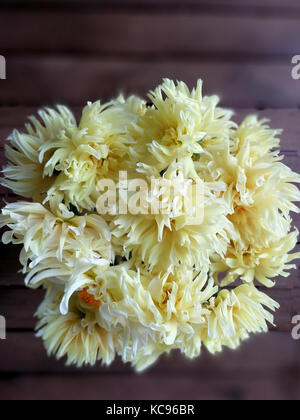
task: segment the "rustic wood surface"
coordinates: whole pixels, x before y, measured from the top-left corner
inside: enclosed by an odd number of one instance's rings
[[[249,10],[249,6],[251,6],[257,10],[267,9],[269,13],[274,11],[283,10],[298,9],[300,6],[298,0],[211,0],[185,0],[184,3],[179,0],[96,0],[84,0],[84,6],[91,5],[97,8],[105,8],[109,7],[116,8],[125,8],[127,9],[133,6],[135,10],[148,7],[161,9],[166,6],[169,13],[174,13],[178,8],[181,9],[185,7],[193,7],[201,10],[208,6],[214,6],[223,13],[225,13],[229,10],[232,14],[233,11],[232,6],[236,10],[244,9]],[[21,6],[32,7],[36,8],[41,7],[55,7],[65,5],[79,6],[82,10],[82,0],[2,0],[2,7],[17,7],[20,9]],[[236,9],[237,5],[240,8]]]
[[[151,57],[150,59],[138,56],[137,58],[107,58],[100,55],[89,55],[79,56],[75,54],[55,56],[31,53],[27,55],[8,55],[7,70],[10,77],[1,88],[0,105],[54,105],[59,102],[71,105],[83,105],[89,100],[95,100],[99,98],[107,99],[112,96],[116,96],[119,92],[139,94],[143,96],[160,82],[163,77],[167,77],[186,81],[190,86],[194,86],[198,78],[202,77],[205,81],[204,90],[206,94],[213,94],[218,93],[224,106],[260,109],[269,108],[298,108],[300,104],[300,84],[292,79],[290,59],[276,59],[272,62],[253,58],[253,62],[235,60],[205,59],[199,61],[182,57],[168,59]]]
[[[0,166],[5,165],[4,148],[5,139],[14,128],[22,129],[27,116],[37,111],[38,107],[62,103],[70,105],[78,117],[80,108],[87,100],[106,99],[120,91],[137,93],[144,96],[164,77],[183,79],[192,86],[200,76],[205,80],[205,94],[219,93],[223,106],[236,108],[236,120],[240,121],[249,112],[271,119],[273,128],[283,128],[281,151],[285,162],[296,171],[300,171],[300,82],[291,78],[291,56],[299,54],[300,22],[300,0],[66,0],[0,0],[0,54],[7,58],[7,80],[0,82]],[[292,317],[300,312],[300,260],[288,279],[279,278],[275,288],[267,292],[281,304],[270,333],[251,337],[238,351],[227,350],[218,356],[210,356],[206,350],[197,361],[190,362],[177,353],[164,357],[151,369],[141,376],[136,374],[118,359],[112,366],[77,369],[47,356],[41,341],[34,336],[34,313],[43,295],[43,290],[26,290],[18,261],[19,247],[0,245],[0,314],[7,318],[7,340],[0,341],[0,399],[268,399],[300,399],[300,342],[292,339]],[[0,187],[0,201],[13,201],[17,197]],[[295,226],[300,230],[300,214],[293,217]]]

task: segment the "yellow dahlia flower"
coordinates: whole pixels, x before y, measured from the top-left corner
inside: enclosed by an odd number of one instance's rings
[[[243,146],[245,142],[249,142],[250,146],[250,152],[251,160],[254,161],[265,156],[271,152],[276,156],[278,155],[278,151],[280,144],[280,140],[279,136],[282,134],[282,130],[272,129],[268,126],[269,120],[265,119],[258,120],[257,115],[248,115],[236,129],[234,141],[232,147],[234,154],[237,154],[238,152]]]
[[[145,270],[136,270],[127,262],[103,271],[101,279],[97,280],[99,287],[93,286],[87,289],[88,293],[94,296],[96,300],[100,300],[98,319],[99,325],[113,333],[116,352],[127,362],[135,363],[136,358],[142,357],[143,352],[153,344],[161,349],[178,348],[190,357],[200,352],[201,342],[199,338],[199,332],[202,326],[206,310],[204,305],[218,290],[212,279],[207,279],[207,270],[203,269],[199,274],[192,270],[188,272],[178,271],[174,274],[169,272],[164,274],[152,274]]]
[[[7,205],[2,211],[0,218],[0,226],[7,225],[11,230],[4,233],[2,240],[6,243],[25,244],[19,257],[26,274],[25,283],[32,288],[36,288],[44,284],[60,283],[65,291],[64,298],[61,303],[61,313],[67,313],[69,299],[76,290],[93,282],[97,272],[107,268],[114,259],[114,255],[110,243],[111,234],[105,221],[98,215],[94,215],[73,217],[65,220],[55,216],[38,203],[19,202]]]
[[[204,270],[195,276],[195,272],[170,274],[152,276],[147,272],[134,272],[126,262],[120,266],[110,268],[103,271],[102,275],[86,288],[78,288],[69,298],[68,312],[61,314],[64,292],[58,284],[47,286],[48,290],[44,302],[36,313],[40,320],[37,327],[40,331],[39,334],[44,340],[49,353],[56,353],[59,358],[67,354],[69,363],[83,364],[95,362],[97,357],[107,364],[114,359],[109,357],[115,352],[121,356],[124,361],[139,365],[140,370],[149,365],[149,360],[142,362],[143,357],[149,351],[149,347],[160,349],[149,359],[153,361],[163,352],[176,347],[191,358],[200,353],[201,346],[200,331],[204,323],[204,316],[210,313],[203,306],[218,290],[213,281],[207,279],[207,272]],[[102,347],[98,355],[96,346]]]
[[[212,181],[222,181],[226,186],[226,191],[222,195],[229,208],[229,219],[238,231],[244,243],[253,243],[258,241],[266,246],[271,239],[280,237],[286,233],[286,226],[289,221],[289,211],[300,212],[293,202],[300,201],[300,191],[291,183],[300,182],[300,177],[279,161],[279,157],[274,156],[277,152],[267,153],[258,158],[253,158],[253,153],[257,156],[256,152],[253,152],[250,140],[245,139],[241,145],[241,140],[235,154],[233,154],[229,145],[224,145],[224,151],[206,155],[202,162],[195,163],[199,176]]]
[[[44,154],[51,150],[52,155],[45,165],[44,172],[45,176],[52,176],[55,171],[59,173],[55,182],[49,190],[46,200],[56,204],[63,202],[80,210],[94,210],[99,194],[96,187],[99,180],[105,177],[116,181],[120,170],[130,171],[135,169],[135,163],[131,161],[129,154],[134,142],[128,134],[128,127],[136,121],[138,116],[137,111],[143,114],[143,102],[133,97],[126,102],[121,96],[117,101],[107,104],[101,105],[100,102],[90,103],[85,107],[78,128],[68,135],[68,133],[57,142],[49,141],[40,148],[40,159],[44,159]]]
[[[12,146],[7,146],[6,153],[7,157],[11,163],[4,169],[5,178],[1,183],[12,189],[15,193],[34,200],[45,203],[49,202],[51,208],[55,211],[61,203],[76,212],[95,209],[98,196],[96,187],[99,180],[104,177],[116,179],[119,171],[122,167],[127,170],[136,166],[129,157],[130,151],[134,142],[128,134],[129,127],[135,123],[139,115],[144,114],[144,101],[132,96],[126,102],[121,95],[117,100],[101,105],[100,101],[88,104],[84,109],[78,127],[72,113],[66,107],[58,107],[58,111],[48,109],[39,113],[41,123],[34,117],[30,117],[31,124],[26,125],[27,133],[14,132],[9,138]]]
[[[206,306],[209,311],[207,318],[206,328],[202,332],[202,341],[211,353],[215,353],[221,351],[223,346],[233,349],[237,348],[243,340],[248,339],[250,333],[268,332],[268,327],[267,323],[273,324],[273,316],[267,309],[274,311],[279,308],[279,305],[265,294],[257,290],[254,285],[245,285],[236,288],[231,291],[227,290],[223,290],[218,294],[217,298],[212,298]]]
[[[287,254],[296,246],[298,231],[289,234],[292,226],[290,215],[290,211],[299,212],[294,202],[300,201],[300,194],[298,188],[292,183],[300,183],[300,177],[289,168],[280,162],[281,158],[277,149],[279,144],[277,136],[279,130],[271,130],[266,124],[266,120],[258,121],[256,117],[249,116],[237,130],[230,143],[224,146],[223,152],[210,153],[206,152],[202,159],[196,160],[195,165],[198,175],[210,181],[220,181],[226,184],[225,192],[220,193],[230,210],[227,216],[236,231],[237,239],[231,238],[225,258],[215,257],[211,269],[217,282],[219,274],[226,273],[221,283],[222,286],[228,285],[240,277],[244,282],[252,282],[256,279],[266,286],[270,287],[275,284],[270,279],[280,275],[288,276],[287,270],[296,267],[287,263],[300,256],[300,254]]]
[[[197,204],[203,207],[203,221],[190,224],[187,212],[174,214],[170,211],[166,214],[141,214],[135,215],[129,214],[116,216],[113,221],[114,227],[113,232],[114,242],[121,250],[122,255],[127,257],[131,255],[138,265],[142,263],[150,269],[162,270],[166,271],[170,268],[182,266],[187,267],[194,267],[198,269],[208,264],[210,256],[215,253],[221,256],[226,252],[228,242],[230,237],[234,237],[232,226],[226,216],[229,211],[224,200],[217,195],[223,187],[223,183],[206,183],[204,187],[204,198]],[[168,180],[173,180],[189,179],[197,182],[197,176],[193,169],[193,163],[191,159],[187,158],[176,164],[170,164],[169,168],[162,178]],[[161,189],[157,189],[149,202],[155,198],[159,203],[161,199]]]
[[[288,277],[290,274],[289,270],[297,268],[295,264],[289,264],[294,260],[300,258],[300,253],[290,253],[295,247],[297,243],[298,230],[285,235],[276,241],[271,241],[267,247],[260,246],[259,243],[244,245],[242,241],[232,241],[228,248],[226,255],[223,259],[217,257],[212,265],[211,270],[214,274],[215,282],[223,287],[227,286],[233,283],[240,277],[243,282],[252,283],[255,279],[265,286],[270,287],[274,286],[275,282],[271,280],[279,276]],[[224,273],[221,280],[217,278]]]
[[[49,355],[54,354],[58,359],[67,356],[67,365],[76,364],[79,368],[83,365],[94,365],[98,360],[104,364],[108,365],[115,359],[115,353],[112,335],[98,324],[92,306],[89,312],[85,306],[84,311],[81,307],[80,298],[75,296],[71,299],[68,313],[64,315],[61,314],[59,309],[62,293],[52,286],[48,290],[45,299],[38,309],[36,315],[39,319],[36,328],[38,330],[37,335],[43,339]]]
[[[39,162],[40,149],[46,142],[58,139],[60,135],[66,131],[74,130],[76,126],[75,118],[72,112],[67,108],[63,106],[58,106],[56,110],[50,109],[40,110],[38,113],[40,120],[33,116],[29,117],[30,122],[25,125],[26,132],[22,133],[15,129],[8,139],[8,143],[5,147],[6,155],[9,163],[3,171],[5,178],[1,180],[3,185],[9,188],[16,194],[26,198],[30,198],[36,201],[41,202],[46,196],[47,192],[55,178],[44,177],[44,165],[48,156],[46,156],[43,162]]]
[[[232,112],[218,107],[219,98],[217,96],[203,97],[202,92],[202,80],[198,81],[197,87],[190,92],[186,84],[182,82],[175,83],[168,79],[164,79],[163,83],[150,93],[149,97],[154,106],[148,108],[143,116],[139,119],[136,130],[133,136],[138,139],[140,145],[141,161],[154,167],[160,171],[164,170],[175,160],[201,153],[204,148],[217,148],[227,141],[232,130],[235,125],[231,120]]]
[[[164,352],[178,349],[192,359],[200,354],[202,341],[211,352],[221,351],[222,346],[234,348],[252,332],[266,331],[268,322],[273,323],[273,317],[264,307],[273,310],[279,306],[264,294],[256,290],[254,286],[241,286],[232,291],[224,290],[219,292],[213,281],[208,279],[205,269],[201,273],[177,271],[176,275],[170,274],[151,276],[148,272],[136,273],[126,264],[119,267],[113,267],[105,271],[101,280],[101,293],[94,288],[79,290],[71,296],[68,313],[62,315],[59,310],[63,294],[55,285],[48,288],[47,296],[36,314],[40,319],[38,324],[39,334],[44,340],[49,353],[55,353],[58,358],[68,355],[68,363],[74,363],[80,366],[84,363],[94,364],[97,359],[108,365],[113,359],[115,353],[121,356],[124,362],[130,362],[139,370],[143,370],[151,365]]]

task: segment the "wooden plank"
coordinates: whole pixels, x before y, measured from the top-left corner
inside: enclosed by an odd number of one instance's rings
[[[176,372],[165,375],[147,373],[139,376],[133,373],[116,375],[82,375],[79,370],[78,375],[54,375],[35,375],[21,376],[17,375],[1,376],[0,383],[1,399],[6,400],[66,400],[117,400],[121,399],[128,400],[146,400],[150,399],[161,400],[270,400],[295,399],[300,398],[299,385],[299,377],[292,373],[292,383],[289,374],[283,373],[257,374],[244,376],[239,374],[230,374],[213,378],[196,374],[184,374],[178,377]]]
[[[265,109],[261,110],[253,108],[243,108],[239,107],[235,112],[233,119],[239,124],[247,115],[252,114],[257,115],[259,119],[266,118],[270,119],[270,124],[272,128],[280,128],[284,130],[283,137],[283,142],[288,141],[288,138],[284,137],[286,131],[290,131],[294,133],[300,132],[300,126],[299,122],[300,114],[300,109],[284,109],[286,108],[278,109]],[[0,130],[7,128],[22,128],[27,120],[28,116],[38,113],[39,106],[6,106],[4,105],[0,107]],[[73,106],[72,110],[79,118],[82,108],[80,106]],[[3,140],[2,135],[0,135],[0,141]],[[285,148],[289,148],[288,143]],[[188,87],[192,88],[193,84]]]
[[[299,356],[299,342],[292,340],[290,333],[272,332],[265,334],[253,335],[250,339],[243,343],[240,348],[235,351],[228,349],[217,355],[211,355],[203,348],[201,356],[192,361],[175,351],[168,356],[162,356],[155,365],[151,366],[151,372],[160,372],[164,374],[175,371],[178,375],[184,373],[196,373],[214,376],[223,375],[234,372],[247,373],[276,371],[279,367],[286,370],[294,366]],[[79,370],[74,366],[65,367],[65,360],[57,360],[53,357],[48,357],[42,341],[30,332],[8,332],[6,341],[0,341],[0,370],[1,374],[9,372],[29,373],[64,372],[70,373]],[[125,364],[119,358],[109,367],[104,367],[99,363],[93,367],[84,367],[80,369],[82,373],[102,373],[131,372],[132,368],[129,364]],[[261,355],[257,359],[257,354]]]
[[[300,315],[300,290],[296,288],[290,290],[278,289],[273,288],[269,290],[264,290],[268,295],[280,304],[280,309],[276,311],[274,318],[275,327],[270,327],[270,330],[283,331],[291,333],[293,328],[292,320],[295,315]]]
[[[0,286],[17,286],[24,285],[24,275],[18,271],[22,270],[21,269],[21,265],[19,262],[19,255],[22,247],[19,245],[14,246],[13,244],[5,245],[1,241],[0,246],[0,252],[1,256],[0,261],[0,271],[1,275]]]
[[[59,102],[74,106],[85,104],[88,100],[109,99],[122,91],[126,94],[136,93],[143,96],[151,89],[161,82],[162,77],[183,80],[191,86],[195,85],[198,78],[204,78],[204,94],[218,94],[222,97],[222,105],[237,108],[297,108],[300,103],[300,82],[292,79],[289,59],[283,62],[265,63],[202,61],[168,60],[157,61],[149,60],[123,60],[99,58],[85,58],[65,56],[57,57],[44,56],[46,57],[27,56],[8,58],[7,80],[1,83],[0,105],[30,105],[39,106],[55,104]]]
[[[150,54],[163,57],[178,55],[197,57],[205,56],[222,58],[236,56],[243,57],[248,60],[250,56],[263,58],[277,56],[285,56],[288,60],[297,53],[300,26],[298,18],[283,19],[279,17],[266,18],[262,16],[245,17],[233,16],[214,16],[202,14],[158,14],[107,12],[79,12],[71,11],[33,12],[27,11],[1,12],[0,19],[1,34],[0,43],[0,51],[4,54],[19,52],[23,54],[27,51],[33,52],[62,53],[68,52],[85,53],[118,54],[122,56],[135,54],[144,56]],[[15,28],[21,28],[21,35]]]
[[[49,7],[65,6],[80,7],[83,9],[89,6],[93,6],[98,9],[110,6],[116,8],[129,7],[142,8],[161,9],[166,6],[170,11],[176,8],[182,8],[183,4],[180,0],[143,0],[142,2],[139,0],[84,0],[2,0],[1,5],[2,7],[13,6],[28,6],[32,7],[45,6]],[[237,7],[240,9],[248,9],[251,5],[253,8],[264,9],[270,9],[279,8],[280,10],[291,9],[299,9],[299,4],[297,0],[213,0],[185,0],[184,5],[186,8],[191,7],[195,10],[199,9],[201,10],[205,7],[212,6],[223,11],[232,7]]]
[[[5,316],[7,323],[7,328],[12,329],[27,329],[34,328],[36,321],[33,316],[36,310],[43,298],[44,294],[44,290],[28,290],[24,288],[5,287],[1,287],[0,292],[0,301],[1,315]],[[274,288],[269,290],[261,289],[271,297],[280,303],[281,307],[275,314],[275,327],[270,326],[271,330],[286,332],[291,332],[293,327],[291,321],[294,316],[300,313],[300,288],[286,289],[277,289]]]
[[[34,315],[44,296],[44,290],[29,290],[24,288],[8,287],[0,287],[0,301],[1,315],[6,318],[6,325],[7,329],[33,329],[36,323]]]

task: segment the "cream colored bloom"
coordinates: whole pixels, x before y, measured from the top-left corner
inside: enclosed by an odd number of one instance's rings
[[[203,97],[202,92],[202,81],[198,80],[197,87],[190,92],[186,84],[182,82],[175,84],[172,80],[164,79],[163,83],[150,93],[149,97],[153,104],[138,121],[138,128],[133,134],[139,141],[140,145],[141,161],[154,167],[159,171],[165,170],[175,160],[201,153],[205,147],[211,149],[222,147],[223,143],[227,141],[232,130],[235,125],[231,120],[232,112],[218,107],[219,98],[217,96]]]
[[[232,150],[235,156],[247,141],[250,145],[250,155],[253,162],[271,153],[275,156],[277,156],[279,152],[280,140],[279,136],[282,134],[282,130],[275,130],[270,128],[268,119],[259,120],[256,115],[250,115],[245,118],[237,129],[234,137],[234,141],[232,145]]]
[[[80,288],[88,285],[93,282],[97,272],[107,268],[114,259],[114,255],[110,243],[111,234],[104,220],[98,215],[72,217],[67,219],[58,218],[38,203],[19,202],[7,205],[2,211],[0,218],[0,226],[7,224],[11,230],[5,233],[2,239],[4,243],[24,244],[20,257],[24,273],[26,273],[25,282],[28,286],[35,288],[52,283],[60,284],[65,293],[61,305],[61,312],[67,314],[69,300],[73,293]]]
[[[112,335],[99,325],[96,320],[95,312],[92,306],[90,310],[81,308],[80,300],[78,296],[74,296],[71,301],[68,313],[64,315],[61,314],[59,309],[62,293],[52,286],[48,290],[44,301],[39,308],[36,315],[39,319],[36,329],[38,330],[37,335],[43,339],[49,355],[54,354],[58,359],[67,356],[67,365],[75,364],[79,367],[86,364],[93,365],[99,360],[104,364],[108,365],[115,359],[115,353]]]
[[[207,277],[207,271],[204,267],[201,272],[197,273],[193,270],[185,271],[179,270],[174,273],[156,274],[150,273],[146,270],[135,270],[131,264],[127,262],[118,266],[104,270],[101,277],[96,282],[94,286],[89,287],[88,292],[94,296],[96,300],[100,300],[98,321],[101,326],[113,333],[116,352],[127,362],[135,364],[136,360],[142,358],[143,352],[148,350],[151,346],[167,351],[172,348],[178,348],[189,357],[193,357],[201,351],[200,331],[204,324],[204,314],[208,313],[204,305],[218,290],[213,281]],[[142,370],[141,360],[139,365]]]
[[[259,333],[268,331],[268,323],[273,324],[273,315],[267,310],[274,310],[279,308],[279,305],[265,294],[257,290],[253,285],[243,285],[238,287],[231,291],[227,290],[223,290],[219,293],[217,298],[213,298],[206,307],[209,311],[207,318],[206,328],[203,330],[202,339],[204,344],[212,354],[221,351],[223,346],[235,349],[239,346],[242,341],[248,338],[250,333]]]
[[[232,226],[226,216],[229,211],[224,200],[217,196],[222,188],[222,183],[204,184],[204,198],[198,202],[194,197],[194,204],[204,208],[202,221],[191,224],[188,219],[188,213],[182,207],[183,213],[177,215],[170,212],[166,214],[142,214],[136,215],[128,214],[115,217],[112,224],[116,227],[113,229],[114,242],[119,248],[124,256],[132,255],[138,266],[143,262],[150,269],[166,271],[170,268],[181,267],[201,269],[204,265],[208,264],[210,256],[216,253],[221,256],[226,252],[229,239],[234,233]],[[193,168],[193,163],[191,159],[187,158],[176,164],[171,164],[163,179],[172,180],[190,179],[193,183],[198,181]],[[157,201],[161,200],[161,189],[157,189]],[[153,202],[153,197],[149,201]]]
[[[83,290],[78,290],[71,296],[68,313],[62,315],[59,309],[63,294],[56,286],[49,288],[44,302],[36,313],[40,320],[37,327],[49,353],[56,353],[58,358],[68,355],[68,362],[80,365],[84,363],[94,364],[96,360],[101,360],[108,365],[112,361],[115,353],[121,356],[124,362],[130,362],[140,371],[145,369],[155,362],[162,353],[177,349],[192,359],[200,354],[202,342],[212,352],[220,351],[224,345],[234,349],[252,332],[259,333],[267,330],[267,322],[273,323],[273,316],[267,311],[278,308],[278,304],[252,286],[244,285],[232,291],[224,290],[219,292],[212,280],[208,280],[205,270],[197,274],[178,271],[175,275],[169,274],[152,276],[148,273],[136,273],[126,264],[119,267],[113,267],[105,271],[99,283],[99,288],[95,285]]]
[[[12,134],[8,137],[8,143],[5,147],[6,155],[9,163],[3,171],[5,178],[1,180],[3,185],[11,189],[16,194],[26,198],[30,198],[36,201],[41,202],[46,196],[48,190],[54,181],[54,177],[44,177],[44,165],[48,155],[43,162],[39,162],[40,149],[47,141],[54,141],[60,137],[63,132],[75,130],[76,125],[76,121],[72,112],[67,108],[63,106],[58,106],[56,110],[50,109],[40,110],[38,113],[40,120],[33,116],[29,117],[30,122],[26,124],[24,133],[14,130]]]
[[[128,134],[129,127],[135,124],[139,115],[143,114],[145,105],[143,101],[135,97],[130,97],[126,102],[121,95],[117,100],[101,105],[100,101],[88,104],[84,109],[78,127],[72,113],[66,107],[58,107],[58,112],[49,109],[39,112],[41,123],[34,117],[29,117],[32,125],[26,124],[27,133],[14,132],[9,139],[12,146],[7,147],[6,155],[11,163],[4,169],[5,180],[1,183],[12,189],[15,193],[39,202],[48,203],[54,212],[62,202],[70,209],[76,209],[79,213],[83,210],[93,210],[96,206],[96,202],[99,195],[96,188],[98,180],[104,177],[116,179],[120,169],[129,170],[135,168],[135,163],[129,158],[134,142]]]
[[[300,201],[300,194],[298,189],[293,183],[300,183],[300,177],[282,163],[277,148],[279,144],[277,136],[279,130],[271,130],[266,124],[265,120],[259,121],[254,117],[248,117],[237,130],[230,144],[224,145],[224,152],[206,153],[195,165],[198,174],[211,182],[216,181],[226,183],[225,192],[220,194],[229,207],[228,218],[236,231],[237,239],[231,238],[225,258],[216,257],[211,268],[217,281],[219,274],[226,273],[221,284],[227,286],[241,276],[242,281],[251,282],[256,279],[266,286],[270,287],[275,284],[270,279],[280,275],[287,276],[288,270],[296,266],[289,264],[294,258],[299,258],[299,254],[288,254],[296,246],[298,232],[290,233],[292,226],[290,212],[300,212],[294,202]]]
[[[290,211],[300,212],[297,207],[292,203],[300,200],[300,194],[298,188],[291,183],[300,182],[300,177],[279,161],[280,158],[275,156],[278,152],[262,154],[259,158],[253,158],[253,153],[257,157],[256,146],[252,146],[251,141],[246,138],[243,142],[237,139],[239,146],[234,154],[228,144],[224,146],[224,150],[204,157],[203,162],[196,163],[197,173],[205,179],[218,181],[222,181],[226,186],[226,191],[222,196],[230,209],[228,217],[238,231],[242,240],[245,244],[258,242],[266,246],[270,240],[277,239],[286,234]]]
[[[233,283],[240,277],[242,281],[247,283],[254,282],[255,279],[265,286],[270,287],[274,286],[275,282],[271,280],[279,276],[288,277],[290,274],[289,270],[297,268],[295,264],[291,264],[291,261],[300,258],[300,253],[290,253],[295,247],[297,243],[298,230],[285,235],[276,241],[270,242],[268,246],[264,247],[254,243],[246,246],[240,241],[233,241],[228,248],[225,258],[222,259],[217,257],[212,265],[211,270],[213,272],[216,283],[224,287]],[[219,275],[226,273],[220,281]]]
[[[44,170],[44,176],[52,176],[55,171],[59,173],[55,182],[49,190],[46,201],[57,204],[63,202],[67,205],[75,206],[79,211],[95,209],[98,197],[97,182],[103,178],[108,178],[117,181],[120,170],[134,171],[136,163],[131,160],[130,151],[134,146],[134,142],[128,132],[130,126],[135,124],[138,116],[135,112],[143,113],[143,102],[137,98],[133,97],[126,102],[121,96],[117,101],[107,104],[101,105],[100,102],[90,103],[84,108],[81,120],[77,129],[59,139],[57,143],[49,141],[40,148],[40,160],[44,159],[45,154],[50,151],[52,155],[45,165]]]
[[[210,313],[203,306],[218,290],[213,281],[207,279],[207,274],[205,270],[199,273],[194,272],[159,275],[153,276],[146,272],[141,273],[133,271],[127,263],[107,269],[86,288],[78,288],[69,298],[68,313],[61,313],[61,303],[64,299],[64,291],[59,284],[47,286],[47,294],[37,313],[40,320],[37,327],[49,353],[56,353],[58,358],[68,355],[68,362],[80,365],[84,363],[94,363],[98,359],[108,364],[112,361],[114,352],[120,355],[125,362],[130,362],[142,370],[155,361],[160,354],[173,348],[178,348],[190,358],[200,354],[201,345],[200,332],[204,325],[204,316]],[[149,348],[153,348],[153,354],[149,357]]]

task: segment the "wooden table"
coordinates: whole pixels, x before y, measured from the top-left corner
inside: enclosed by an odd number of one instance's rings
[[[5,139],[13,128],[21,128],[27,116],[43,105],[53,105],[59,102],[72,106],[76,112],[87,100],[106,99],[121,91],[138,93],[143,95],[164,77],[183,79],[192,86],[200,76],[204,79],[205,94],[217,93],[221,95],[223,105],[237,109],[236,121],[251,111],[272,119],[272,128],[284,128],[281,148],[286,163],[300,172],[300,82],[291,78],[291,58],[300,52],[300,2],[296,0],[136,0],[78,1],[72,0],[48,1],[2,0],[0,8],[0,53],[7,59],[7,80],[0,82],[0,152],[1,166],[5,162],[3,150]],[[33,336],[34,323],[33,314],[43,295],[42,291],[31,291],[24,288],[22,275],[15,273],[19,267],[17,247],[1,245],[0,277],[0,314],[7,317],[8,336],[6,341],[0,341],[0,399],[49,399],[53,398],[88,399],[300,399],[300,341],[294,341],[291,336],[293,315],[300,314],[300,270],[294,270],[288,279],[278,279],[278,285],[269,293],[282,305],[276,316],[276,327],[268,334],[253,337],[236,352],[227,350],[221,355],[213,357],[204,350],[202,357],[191,363],[177,353],[163,358],[147,373],[138,376],[118,360],[109,368],[66,368],[63,363],[47,357],[40,340]],[[14,197],[2,188],[0,194],[11,201]],[[300,218],[296,215],[293,220],[300,229]]]

